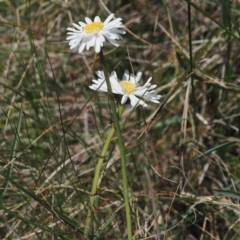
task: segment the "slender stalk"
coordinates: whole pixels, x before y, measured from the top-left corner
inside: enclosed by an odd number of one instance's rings
[[[98,159],[98,163],[96,167],[95,174],[92,186],[90,201],[90,206],[88,210],[88,213],[84,231],[84,234],[87,235],[90,229],[90,225],[92,221],[92,215],[94,207],[95,196],[97,189],[100,175],[101,167],[109,145],[111,139],[116,129],[117,134],[118,144],[120,150],[121,164],[122,168],[123,186],[123,190],[125,206],[126,215],[127,227],[128,240],[132,240],[131,214],[129,202],[128,192],[128,188],[127,173],[125,156],[122,136],[121,129],[119,122],[121,116],[123,111],[123,106],[119,106],[119,111],[117,112],[113,97],[111,85],[105,65],[104,55],[101,50],[100,54],[99,54],[103,69],[110,97],[110,104],[114,122],[114,124],[110,131],[106,141],[103,148],[100,158]]]
[[[192,24],[191,11],[191,0],[188,4],[188,27],[189,43],[189,47],[190,65],[190,72],[191,74],[194,70],[193,58],[192,45],[192,27],[191,22]],[[196,131],[196,135],[198,136],[197,120],[196,113],[196,103],[195,94],[194,77],[194,73],[190,75],[191,79],[192,97],[193,108],[194,116],[194,123]]]
[[[118,141],[119,151],[120,149],[121,164],[122,170],[123,186],[124,192],[123,190],[124,197],[124,201],[126,214],[127,228],[128,240],[132,240],[132,233],[131,218],[131,214],[129,202],[128,189],[127,173],[125,156],[123,142],[121,130],[119,122],[118,116],[113,98],[112,97],[112,91],[110,82],[107,71],[105,65],[104,56],[101,50],[100,54],[100,58],[103,65],[103,69],[106,80],[107,85],[110,96],[110,104],[113,116],[114,121],[114,125],[116,129]]]
[[[123,180],[124,194],[124,198],[126,214],[127,225],[128,239],[128,240],[132,240],[132,233],[131,218],[131,214],[129,202],[128,191],[128,186],[127,173],[125,157],[123,146],[122,144],[122,152],[120,147],[120,151],[121,158],[122,174]]]
[[[11,151],[10,153],[10,157],[9,162],[6,166],[7,166],[7,172],[6,176],[5,181],[1,187],[0,192],[0,205],[2,205],[2,201],[7,190],[9,184],[9,180],[11,177],[13,169],[15,159],[16,155],[17,146],[18,146],[20,140],[19,136],[20,136],[21,125],[22,121],[22,109],[21,107],[19,114],[15,131],[14,138]]]
[[[232,38],[230,34],[228,34],[227,39],[227,49],[224,54],[224,58],[223,56],[225,66],[224,79],[225,82],[229,82],[230,81],[231,73],[231,60],[232,46],[232,42],[231,40]],[[231,4],[229,0],[222,0],[221,7],[221,13],[222,23],[224,27],[230,31],[232,31],[231,12]],[[223,93],[224,100],[228,101],[227,97],[227,93],[225,90]],[[226,34],[227,33],[224,33],[224,38]]]
[[[99,183],[99,181],[101,170],[102,165],[104,160],[110,143],[113,136],[115,132],[115,128],[113,124],[108,134],[107,138],[105,142],[101,153],[99,158],[98,159],[97,165],[95,169],[94,179],[93,180],[91,192],[90,201],[90,205],[88,209],[88,212],[86,221],[85,225],[84,234],[87,235],[90,229],[90,225],[92,221],[92,213],[94,208],[95,196]],[[122,115],[123,111],[123,106],[120,105],[119,107],[118,114],[118,118],[120,119]]]

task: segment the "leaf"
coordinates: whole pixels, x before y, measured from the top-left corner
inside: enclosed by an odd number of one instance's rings
[[[94,236],[93,240],[95,240],[99,239],[100,236],[104,229],[111,223],[114,218],[115,218],[116,214],[114,214],[108,218],[100,227],[94,235]]]
[[[225,143],[218,145],[212,148],[207,150],[203,153],[200,154],[193,159],[193,161],[198,159],[202,157],[203,156],[207,155],[212,152],[222,148],[223,147],[231,145],[237,143],[235,142],[225,142]]]
[[[215,197],[216,196],[222,196],[220,195],[236,199],[240,199],[240,193],[235,192],[226,190],[217,190],[213,189]]]

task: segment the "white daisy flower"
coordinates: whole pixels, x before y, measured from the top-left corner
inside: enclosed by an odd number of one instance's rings
[[[118,48],[119,44],[115,41],[122,38],[120,34],[125,34],[124,27],[122,24],[122,18],[117,18],[113,20],[114,14],[110,14],[104,22],[100,20],[99,16],[95,16],[94,21],[87,17],[85,19],[86,23],[80,21],[78,24],[72,23],[75,28],[67,27],[68,35],[67,40],[69,40],[70,49],[78,49],[80,54],[84,49],[89,50],[90,47],[94,47],[95,51],[99,53],[106,39]]]
[[[113,93],[123,95],[121,100],[121,104],[125,104],[129,97],[131,104],[132,107],[136,107],[139,105],[146,107],[148,106],[145,102],[140,99],[141,98],[155,103],[159,103],[158,99],[159,100],[161,96],[156,94],[153,89],[154,89],[158,86],[156,85],[151,85],[151,83],[152,77],[150,77],[146,83],[142,86],[139,86],[138,83],[141,78],[142,74],[143,73],[139,72],[135,75],[130,73],[126,70],[123,76],[123,80],[119,80],[115,71],[110,74],[109,77],[110,82],[112,90]],[[93,79],[93,83],[90,87],[90,89],[98,91],[108,92],[105,76],[103,71],[97,71],[98,78],[97,80]]]

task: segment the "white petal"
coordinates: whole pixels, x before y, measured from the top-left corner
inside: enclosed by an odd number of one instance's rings
[[[140,73],[139,71],[136,76],[133,74],[130,75],[130,82],[134,84],[138,84],[137,83],[140,79],[142,75],[141,71]]]
[[[111,72],[111,74],[109,76],[110,79],[116,79],[114,80],[118,81],[118,79],[117,75],[115,71]]]
[[[98,37],[98,41],[102,42],[101,43],[105,42],[105,39],[103,35],[101,34],[99,34]]]
[[[123,89],[122,88],[117,80],[113,80],[115,81],[111,81],[112,88],[112,92],[117,94],[124,95]]]
[[[104,27],[107,29],[116,28],[120,27],[124,27],[121,22],[123,20],[121,18],[117,18],[117,19],[112,20],[114,21],[108,22],[109,23],[104,22]]]
[[[117,40],[121,38],[121,36],[117,34],[113,33],[109,31],[102,30],[101,33],[103,35],[108,39],[111,40]]]
[[[125,104],[128,99],[128,96],[127,95],[123,95],[122,100],[121,98],[121,103],[122,105]]]
[[[94,48],[96,53],[99,53],[101,49],[101,42],[100,41],[96,41],[95,44]]]
[[[115,46],[118,47],[119,46],[118,42],[112,39],[108,39],[110,43],[111,43]]]
[[[97,76],[100,78],[104,78],[104,74],[103,71],[96,71]]]
[[[127,70],[126,69],[123,75],[123,79],[121,80],[129,80],[129,71]]]
[[[138,72],[135,78],[137,83],[138,81],[139,83],[139,79],[140,80],[142,76],[142,72]]]
[[[70,50],[73,50],[73,48],[76,52],[76,48],[79,48],[80,44],[79,46],[79,42],[75,42],[71,44],[70,45]]]
[[[113,17],[114,15],[115,14],[110,14],[104,22],[104,25],[107,25]]]
[[[137,107],[139,105],[143,105],[141,106],[147,107],[148,105],[144,102],[136,97],[136,96],[132,94],[133,95],[129,95],[129,96],[131,103],[132,108],[133,107]]]
[[[86,25],[86,23],[79,21],[78,23],[81,27],[85,27]]]
[[[82,27],[79,25],[74,23],[72,24],[77,30],[82,31]]]
[[[137,89],[134,94],[137,96],[142,97],[147,93],[147,89],[145,88],[143,89]]]
[[[144,87],[149,86],[150,83],[152,79],[152,77],[150,77],[147,82],[142,86]]]
[[[94,22],[101,22],[100,18],[98,17],[100,16],[96,16],[94,19]]]
[[[96,37],[93,35],[91,39],[86,43],[86,50],[89,50],[89,48],[94,46],[95,45]]]
[[[92,22],[92,20],[90,18],[86,17],[85,16],[85,20],[87,24],[93,23]]]
[[[79,53],[83,53],[82,52],[84,49],[86,45],[86,43],[81,43],[80,47],[79,48]]]
[[[143,97],[143,98],[153,102],[155,103],[159,103],[159,101],[158,101],[161,97],[161,96],[154,93],[148,93],[150,92],[146,93]]]

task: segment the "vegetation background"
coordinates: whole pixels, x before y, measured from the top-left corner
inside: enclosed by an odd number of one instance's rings
[[[0,239],[126,239],[126,224],[122,190],[121,165],[119,159],[119,151],[114,137],[102,170],[102,181],[97,193],[98,199],[94,212],[94,219],[89,236],[83,236],[83,231],[95,165],[108,131],[112,123],[108,94],[93,92],[88,87],[96,76],[94,71],[101,70],[101,63],[92,49],[81,54],[70,52],[66,37],[66,29],[73,22],[84,21],[85,16],[92,18],[97,15],[105,20],[109,11],[122,18],[127,30],[117,49],[106,43],[104,50],[108,71],[115,70],[121,77],[125,69],[136,72],[143,72],[143,84],[151,75],[165,105],[150,103],[147,108],[132,109],[126,104],[121,123],[126,155],[132,218],[133,239],[186,239],[191,240],[240,239],[240,139],[239,135],[240,119],[240,1],[176,0],[132,0],[101,1],[93,0],[1,0],[0,5],[0,81],[1,102],[0,119]]]

